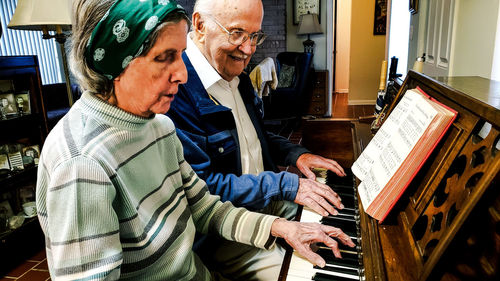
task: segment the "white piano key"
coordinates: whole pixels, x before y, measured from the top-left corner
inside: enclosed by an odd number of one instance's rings
[[[315,273],[321,273],[326,274],[332,276],[336,276],[350,279],[355,280],[359,280],[359,275],[354,275],[338,272],[314,268],[312,264],[304,258],[299,255],[298,253],[294,252],[291,259],[286,281],[293,280],[288,277],[292,276],[295,278],[302,278],[306,280],[311,280]],[[341,266],[331,265],[340,268],[352,269],[350,268]],[[297,280],[302,280],[300,279],[294,279]]]

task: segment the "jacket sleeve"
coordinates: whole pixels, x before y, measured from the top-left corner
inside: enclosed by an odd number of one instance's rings
[[[281,136],[274,134],[270,132],[267,132],[267,136],[269,141],[269,147],[272,159],[277,165],[286,166],[292,165],[296,167],[296,163],[299,156],[305,153],[309,153],[310,151],[304,147],[300,145],[292,143],[287,139]]]
[[[297,175],[287,172],[282,172],[278,173],[265,171],[257,175],[247,174],[238,176],[234,174],[225,174],[214,172],[211,166],[211,161],[209,156],[194,140],[203,138],[177,128],[177,134],[184,148],[184,156],[196,173],[206,182],[211,193],[221,196],[221,201],[231,201],[235,206],[244,207],[253,210],[261,209],[268,205],[271,201],[282,200],[293,201],[297,193],[299,181]]]

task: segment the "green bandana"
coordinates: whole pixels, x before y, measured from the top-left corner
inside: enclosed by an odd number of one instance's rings
[[[145,42],[148,37],[169,13],[176,11],[180,11],[185,13],[185,10],[173,0],[117,0],[111,7],[94,29],[86,49],[85,54],[86,60],[90,68],[112,80],[118,76],[123,71],[133,58],[141,54]]]

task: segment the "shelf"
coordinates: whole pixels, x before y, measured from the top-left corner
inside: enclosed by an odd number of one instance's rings
[[[13,148],[20,150],[21,156],[32,156],[30,155],[23,155],[25,147],[36,146],[41,150],[48,133],[45,108],[41,88],[41,82],[37,56],[0,56],[0,78],[9,88],[13,95],[30,93],[26,96],[29,106],[30,114],[16,115],[9,115],[4,119],[0,119],[0,143],[3,155],[8,155],[8,151],[13,152]],[[26,218],[21,226],[14,230],[9,230],[0,234],[0,276],[8,269],[16,266],[25,259],[30,257],[33,253],[42,250],[44,243],[44,236],[38,220],[35,216],[34,218]],[[23,170],[16,171],[2,170],[0,176],[0,201],[7,201],[12,209],[12,213],[17,214],[22,211],[21,204],[27,197],[27,193],[34,193],[37,179],[37,166],[31,164],[25,166]],[[17,106],[10,98],[9,104]],[[35,200],[30,196],[29,201]]]
[[[0,244],[1,244],[5,243],[6,239],[7,239],[11,236],[9,235],[16,235],[16,232],[19,232],[24,230],[22,229],[32,224],[33,223],[38,223],[38,219],[35,215],[35,217],[29,218],[25,218],[25,219],[22,225],[18,228],[11,230],[6,231],[2,233],[0,233]]]
[[[0,276],[1,276],[14,268],[27,259],[43,249],[45,243],[43,234],[37,217],[26,219],[22,226],[14,230],[8,231],[0,234]]]
[[[25,167],[25,169],[20,171],[12,171],[7,174],[7,175],[0,176],[0,192],[5,192],[9,191],[10,187],[14,185],[23,181],[26,181],[30,179],[36,178],[37,170],[38,166],[32,166],[30,167]]]
[[[35,123],[33,124],[39,125],[40,115],[35,113],[31,114],[27,114],[20,116],[15,115],[11,116],[7,116],[7,118],[5,119],[0,119],[0,125],[1,127],[6,126],[17,126],[26,124],[30,126],[32,126],[34,121]]]

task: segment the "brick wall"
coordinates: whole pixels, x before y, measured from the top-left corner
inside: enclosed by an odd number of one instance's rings
[[[264,10],[264,17],[262,25],[262,29],[268,36],[262,45],[257,47],[257,49],[250,62],[247,70],[251,70],[256,65],[265,58],[268,57],[275,59],[277,54],[286,50],[286,0],[263,0]],[[191,15],[193,8],[194,0],[177,0],[177,2],[183,6],[187,10],[189,15]]]

